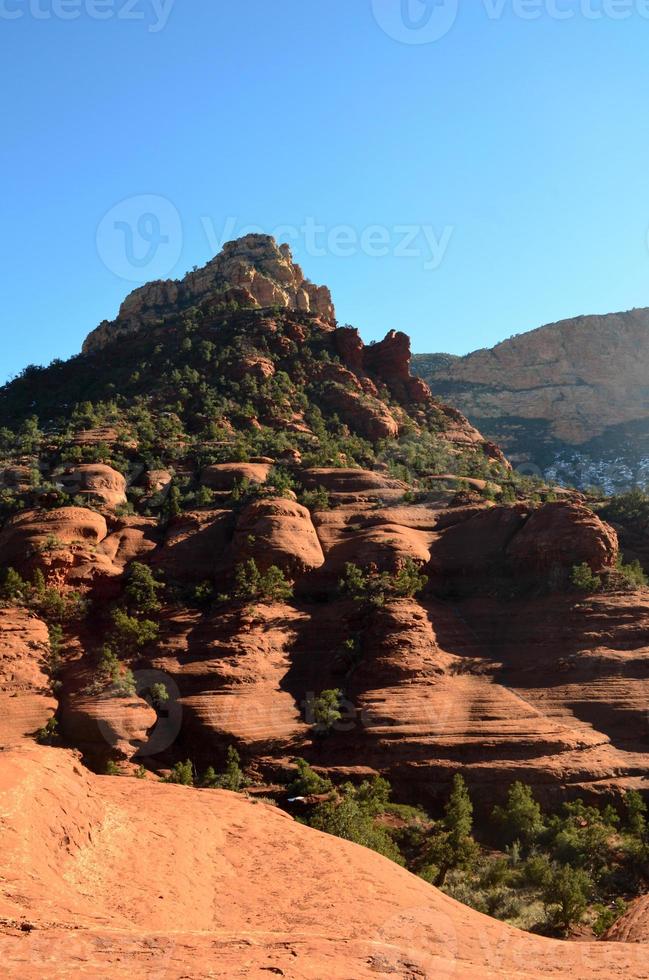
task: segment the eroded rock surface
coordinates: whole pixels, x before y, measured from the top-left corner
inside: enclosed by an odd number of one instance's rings
[[[244,978],[280,975],[293,980],[372,980],[378,976],[529,980],[571,976],[586,980],[639,980],[648,976],[645,946],[619,943],[563,943],[527,935],[460,905],[429,885],[371,851],[299,825],[277,809],[219,790],[202,790],[86,773],[72,753],[34,747],[5,753],[0,771],[0,846],[3,856],[3,876],[0,882],[0,944],[4,975],[10,980],[62,979],[71,976],[138,980],[155,976]]]

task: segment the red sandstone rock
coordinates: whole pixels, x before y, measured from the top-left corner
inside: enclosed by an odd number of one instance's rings
[[[65,507],[49,511],[26,511],[9,520],[0,533],[0,563],[14,567],[23,575],[30,577],[36,569],[40,569],[48,579],[58,585],[88,588],[96,587],[98,581],[117,575],[120,571],[107,556],[98,552],[98,546],[107,536],[107,526],[105,518],[97,512],[77,507]]]
[[[236,563],[253,557],[259,568],[264,570],[274,564],[279,567],[292,578],[296,578],[324,564],[324,556],[308,509],[294,501],[282,498],[260,500],[248,506],[239,517],[233,543],[233,552]]]
[[[234,514],[228,510],[201,510],[184,514],[170,525],[163,545],[154,552],[151,558],[152,564],[164,570],[166,575],[172,580],[186,581],[195,583],[213,579],[215,575],[231,564],[230,544],[234,527]]]
[[[300,825],[275,808],[224,791],[195,789],[116,777],[98,777],[85,772],[73,754],[36,746],[7,752],[0,770],[0,846],[3,856],[3,877],[0,887],[0,944],[6,980],[63,980],[73,974],[85,980],[148,980],[162,972],[170,977],[220,977],[235,980],[280,975],[290,980],[373,980],[377,977],[433,977],[437,980],[547,980],[565,975],[583,980],[639,980],[647,977],[646,947],[616,943],[574,943],[549,940],[522,933],[459,904],[376,853]],[[298,872],[307,859],[308,874]]]
[[[57,481],[70,496],[77,496],[97,498],[112,509],[126,502],[126,481],[123,475],[107,465],[96,463],[91,464],[81,464],[69,467],[61,474],[56,477]]]
[[[576,565],[587,563],[595,573],[614,567],[618,554],[618,544],[616,532],[585,507],[577,504],[560,502],[547,504],[533,511],[525,525],[508,546],[507,555],[517,571],[530,574],[547,572],[554,568],[570,569]]]
[[[201,482],[210,489],[219,490],[232,490],[236,484],[246,480],[253,484],[265,484],[272,467],[272,462],[242,463],[226,463],[216,464],[206,467],[201,474]]]
[[[0,747],[6,747],[44,727],[53,716],[57,705],[52,693],[46,662],[49,649],[49,639],[46,625],[25,610],[18,608],[0,608]]]

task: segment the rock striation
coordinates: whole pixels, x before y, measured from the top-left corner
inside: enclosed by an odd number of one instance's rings
[[[413,369],[430,384],[436,395],[458,408],[488,437],[498,442],[516,463],[532,463],[548,474],[584,486],[601,483],[611,490],[643,479],[649,471],[649,402],[646,378],[649,367],[649,308],[601,316],[584,316],[551,324],[511,338],[490,349],[479,350],[460,358],[444,354],[416,355]]]

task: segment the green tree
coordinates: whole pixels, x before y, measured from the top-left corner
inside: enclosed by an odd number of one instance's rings
[[[322,734],[327,734],[331,732],[337,722],[341,720],[342,716],[340,707],[343,695],[341,690],[335,689],[322,691],[309,705],[315,731]]]
[[[303,758],[296,758],[295,763],[297,770],[297,774],[287,788],[288,797],[308,796],[324,794],[333,790],[333,785],[331,781],[318,775]]]
[[[131,654],[157,639],[159,632],[159,626],[154,622],[147,619],[141,620],[129,615],[121,609],[115,609],[112,614],[113,626],[111,633],[111,639],[118,648],[126,653]]]
[[[627,825],[631,833],[638,838],[644,838],[647,831],[647,822],[646,818],[647,806],[643,798],[639,792],[633,790],[626,793],[624,798],[627,820]]]
[[[372,564],[365,571],[353,563],[346,563],[339,585],[341,592],[355,600],[376,607],[381,607],[390,599],[415,597],[425,586],[428,578],[420,572],[419,566],[410,557],[399,562],[397,569],[394,573],[385,571],[381,572]]]
[[[516,839],[528,848],[533,844],[544,830],[544,825],[540,805],[535,801],[530,787],[516,781],[510,788],[505,807],[495,806],[491,817],[499,828],[506,843],[513,843]]]
[[[562,865],[554,873],[544,893],[544,901],[555,923],[566,931],[574,924],[579,923],[588,905],[588,901],[593,888],[593,884],[589,876],[583,869],[574,868],[569,865]]]
[[[244,776],[240,764],[240,756],[235,747],[229,745],[226,755],[226,764],[224,773],[221,779],[221,788],[235,792],[239,792],[244,784]]]
[[[159,591],[164,587],[162,583],[156,580],[150,568],[140,562],[133,562],[128,569],[126,583],[124,592],[128,609],[133,615],[142,616],[159,611],[161,607],[158,597]]]
[[[318,805],[315,809],[310,824],[314,828],[372,849],[398,863],[403,865],[404,861],[397,846],[384,828],[376,825],[373,814],[351,784],[347,784],[341,788],[337,797]]]
[[[444,885],[448,873],[453,869],[470,870],[477,860],[479,848],[472,836],[473,820],[473,807],[465,781],[460,774],[456,773],[449,798],[445,806],[444,817],[427,843],[425,850],[426,867],[423,875],[440,887]]]
[[[226,763],[224,772],[218,775],[212,766],[208,767],[203,777],[201,785],[206,788],[219,788],[229,790],[233,792],[238,792],[245,786],[245,777],[240,765],[241,760],[238,752],[235,747],[229,746],[226,753]]]
[[[254,559],[250,559],[236,566],[235,575],[235,586],[233,594],[234,598],[245,602],[256,601],[266,602],[273,601],[283,601],[292,597],[293,589],[281,569],[273,565],[264,572],[260,571]]]

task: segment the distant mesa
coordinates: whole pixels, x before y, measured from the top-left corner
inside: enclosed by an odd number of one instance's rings
[[[547,325],[509,339],[490,349],[479,350],[462,357],[440,354],[423,354],[413,357],[413,371],[429,383],[435,395],[459,409],[489,439],[496,441],[516,464],[532,463],[549,478],[582,486],[601,485],[609,492],[649,480],[649,308],[613,314],[584,316]]]

